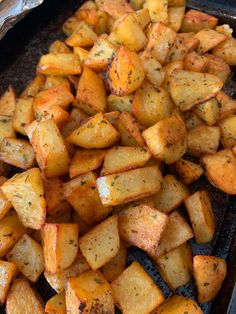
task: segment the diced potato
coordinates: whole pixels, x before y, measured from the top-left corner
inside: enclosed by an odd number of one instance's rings
[[[121,45],[115,57],[112,62],[108,72],[110,89],[115,94],[119,96],[124,96],[130,94],[140,87],[144,79],[145,75],[140,58],[135,52],[130,50],[126,46]]]
[[[16,101],[15,93],[12,87],[10,85],[7,90],[5,92],[0,98],[0,115],[12,117],[14,113],[15,109],[15,105]]]
[[[225,24],[221,25],[219,25],[215,27],[215,30],[220,33],[226,35],[228,37],[232,37],[233,31],[233,29],[229,26],[231,25]]]
[[[7,295],[12,279],[16,273],[16,267],[13,263],[0,260],[0,304],[4,304],[6,300]]]
[[[67,87],[68,90],[70,90],[70,84],[67,78],[63,76],[61,76],[47,75],[44,87],[44,90],[50,89],[60,85],[63,84]]]
[[[45,83],[46,77],[43,75],[37,75],[26,87],[21,94],[20,97],[23,98],[33,97],[43,89]]]
[[[199,125],[201,125],[205,123],[192,111],[188,111],[184,113],[184,114],[185,123],[187,130],[189,130]]]
[[[146,46],[147,51],[151,52],[154,57],[162,64],[163,64],[168,54],[170,49],[174,43],[176,38],[176,34],[173,30],[162,23],[158,22],[159,23],[154,23],[149,32],[149,41],[147,47]]]
[[[140,9],[141,10],[135,11],[134,15],[136,19],[141,26],[143,30],[146,28],[151,21],[150,14],[149,15],[149,10],[146,8],[140,8]]]
[[[52,75],[77,75],[81,73],[81,68],[80,61],[77,55],[76,55],[72,53],[58,53],[56,54],[52,53],[48,53],[50,54],[43,55],[40,59],[39,63],[37,67],[37,73],[41,74]]]
[[[186,242],[190,239],[193,238],[193,233],[190,227],[182,216],[176,211],[174,211],[169,215],[169,219],[168,220],[167,225],[161,239],[159,246],[158,246],[155,254],[153,257],[155,258],[164,254]]]
[[[7,254],[7,260],[15,264],[18,270],[28,279],[33,282],[36,282],[44,269],[44,259],[42,246],[39,244],[26,234],[25,233],[18,241],[14,246],[12,250]]]
[[[193,259],[193,275],[197,286],[198,292],[198,299],[200,303],[204,303],[213,300],[219,291],[224,280],[226,276],[227,271],[227,267],[226,263],[224,259],[212,256],[196,255]]]
[[[79,81],[76,98],[78,101],[77,107],[89,115],[93,115],[99,112],[104,112],[106,108],[106,94],[104,85],[103,81],[98,74],[87,67],[85,67]]]
[[[197,32],[203,29],[214,29],[218,22],[218,18],[196,10],[190,10],[185,14],[181,28],[180,32]]]
[[[148,147],[154,156],[168,164],[173,163],[179,159],[185,154],[186,148],[186,130],[185,125],[183,121],[180,117],[176,116],[172,116],[162,120],[158,122],[154,125],[147,129],[142,133]]]
[[[108,120],[115,128],[117,128],[119,119],[120,113],[119,111],[114,111],[110,112],[107,112],[104,114],[104,118]]]
[[[73,131],[67,138],[68,142],[81,147],[90,149],[95,148],[105,148],[110,146],[116,142],[119,138],[119,134],[115,128],[105,119],[102,113],[99,113],[89,119],[83,124],[78,128]]]
[[[60,294],[57,294],[48,300],[45,306],[45,312],[48,314],[66,314],[65,294],[65,293],[64,292]]]
[[[217,100],[220,104],[220,114],[219,119],[221,119],[225,118],[230,115],[236,113],[236,100],[230,97],[222,91],[221,91],[217,94],[216,98]]]
[[[176,70],[172,73],[170,83],[170,88],[171,96],[175,103],[178,108],[183,111],[186,111],[190,109],[195,105],[203,102],[208,100],[212,98],[220,91],[223,86],[223,83],[220,78],[214,75],[206,73],[201,73],[184,71],[180,70]]]
[[[125,270],[126,266],[127,250],[125,246],[121,243],[120,244],[120,248],[116,256],[114,257],[108,262],[103,266],[102,266],[100,270],[101,272],[108,282],[112,282],[113,281]]]
[[[182,158],[179,160],[173,165],[174,169],[181,180],[184,184],[189,184],[195,181],[202,175],[204,171],[202,167],[199,165],[188,160]]]
[[[162,84],[162,88],[163,86],[169,93],[170,91],[170,85],[171,75],[174,70],[177,69],[183,70],[183,60],[177,60],[179,61],[174,61],[167,64],[163,67],[163,71],[165,72],[165,76],[164,80]]]
[[[13,121],[12,117],[0,115],[0,146],[6,136],[8,138],[14,138],[16,137],[15,132],[13,125]]]
[[[106,175],[114,173],[117,173],[137,168],[144,166],[145,163],[151,158],[151,154],[150,153],[146,148],[138,147],[130,147],[116,146],[108,151],[105,156],[103,167],[101,171],[101,175]]]
[[[117,127],[120,133],[121,139],[121,144],[127,146],[135,146],[133,147],[140,146],[144,146],[145,144],[144,140],[141,133],[140,128],[137,122],[133,116],[128,112],[122,112],[119,117]]]
[[[80,25],[81,21],[75,16],[72,16],[66,20],[62,27],[62,30],[66,36],[71,36],[74,32]]]
[[[162,277],[172,290],[174,290],[183,285],[187,284],[191,278],[192,268],[192,252],[190,247],[186,242],[178,247],[161,256],[157,257],[155,260],[157,264],[159,271]]]
[[[15,130],[20,133],[24,135],[26,135],[26,133],[24,127],[32,122],[33,122],[34,118],[33,102],[33,98],[18,98],[16,101],[16,105],[13,120],[13,125]]]
[[[197,51],[200,53],[204,53],[212,49],[217,46],[221,43],[226,39],[226,36],[222,34],[221,34],[214,30],[206,28],[207,29],[203,29],[196,33],[196,34],[194,37],[198,39],[200,41],[198,46]]]
[[[29,228],[36,229],[40,229],[45,222],[46,212],[46,201],[45,203],[43,184],[40,171],[38,168],[32,168],[22,173],[17,174],[3,184],[1,188],[3,192],[11,203],[14,208],[17,212],[24,226]]]
[[[49,47],[49,53],[57,54],[64,53],[71,53],[71,51],[65,44],[65,43],[60,40],[55,40]]]
[[[82,253],[86,259],[91,268],[95,270],[106,264],[110,260],[118,253],[120,246],[120,241],[118,229],[118,217],[114,215],[104,221],[92,229],[87,233],[81,237],[80,236],[79,242],[79,246]]]
[[[189,192],[187,188],[183,183],[179,181],[172,175],[166,175],[163,179],[163,180],[160,191],[155,195],[154,196],[154,207],[164,213],[168,213],[178,208],[184,201],[189,195]]]
[[[10,210],[0,221],[0,258],[1,258],[7,254],[11,249],[20,237],[25,233],[26,233],[26,229],[21,223],[18,216],[14,210]]]
[[[151,126],[163,119],[170,117],[171,113],[174,109],[174,105],[169,95],[165,89],[161,87],[157,89],[150,84],[144,81],[144,84],[136,91],[132,106],[132,111],[135,116],[141,124],[147,127]]]
[[[96,175],[92,172],[88,172],[83,174],[76,178],[68,182],[64,186],[64,195],[67,200],[85,223],[89,226],[92,226],[107,217],[111,211],[110,207],[106,208],[103,206],[99,197],[98,190],[96,186]]]
[[[108,112],[117,111],[122,112],[124,111],[131,112],[133,97],[134,99],[134,95],[132,94],[125,96],[119,96],[112,94],[110,94],[107,98],[107,110]]]
[[[46,223],[41,230],[41,235],[44,253],[45,263],[45,270],[54,274],[59,272],[65,269],[71,265],[74,261],[78,253],[78,242],[79,228],[78,224],[68,223],[62,223],[58,224]]]
[[[152,0],[146,0],[146,7],[148,8],[152,23],[153,22],[161,22],[165,24],[168,24],[168,0],[158,0],[160,1]]]
[[[32,144],[36,153],[36,158],[39,165],[44,174],[48,177],[52,177],[61,175],[67,173],[69,168],[69,158],[67,150],[63,139],[53,119],[49,119],[38,123],[33,133],[31,141]]]
[[[196,72],[204,72],[207,70],[208,64],[208,60],[206,56],[204,55],[200,55],[195,51],[193,51],[186,55],[186,56],[184,60],[184,70]],[[218,75],[215,73],[211,73],[216,75]]]
[[[208,177],[209,181],[213,183],[217,187],[222,190],[226,193],[231,194],[236,194],[236,155],[233,154],[232,150],[228,149],[224,149],[214,154],[203,156],[202,161],[206,176]]]
[[[106,12],[115,19],[117,19],[128,13],[134,12],[133,11],[133,10],[129,3],[127,1],[123,0],[115,0],[117,1],[109,0],[95,0],[96,5],[97,5],[100,10],[104,10]]]
[[[235,144],[236,146],[236,115],[232,115],[220,121],[219,121],[218,125],[220,126],[221,132],[221,142],[224,148],[232,148]]]
[[[227,64],[231,66],[235,66],[236,64],[236,39],[234,38],[230,38],[228,39],[227,39],[219,45],[213,49],[212,53],[216,56],[222,58]]]
[[[78,276],[83,273],[89,270],[91,268],[90,267],[83,256],[79,250],[77,257],[72,264],[72,265],[58,273],[54,274],[52,274],[46,271],[45,270],[44,275],[46,279],[50,285],[57,293],[61,293],[65,290],[67,281],[67,278]]]
[[[177,7],[172,7],[168,8],[168,24],[170,28],[176,32],[177,32],[180,30],[184,16],[185,12],[185,6],[175,6]],[[169,5],[169,0],[168,3]]]
[[[85,62],[87,59],[89,55],[89,51],[80,47],[73,47],[73,50],[74,54],[78,55],[80,60],[81,66],[84,67]]]
[[[2,176],[0,176],[0,220],[4,217],[11,208],[12,206],[11,204],[4,194],[1,189],[1,185],[8,180],[8,179]]]
[[[123,314],[136,314],[138,313],[147,314],[149,313],[163,302],[165,298],[162,292],[145,271],[139,263],[134,262],[114,281],[111,283],[113,293],[114,301],[118,303],[121,309]]]
[[[77,277],[73,277],[69,278],[66,290],[66,303],[67,313],[79,314],[94,313],[100,314],[105,313],[113,314],[115,313],[112,293],[111,286],[99,272],[95,272],[91,270],[91,271],[84,273]]]
[[[134,207],[132,206],[126,210],[122,211],[119,215],[119,232],[122,239],[127,242],[133,245],[142,249],[151,255],[154,255],[158,246],[160,242],[161,237],[165,229],[168,220],[168,216],[160,212],[156,209],[145,205],[139,205]]]
[[[215,125],[220,115],[220,106],[216,98],[213,98],[201,104],[196,105],[193,110],[194,114],[195,113],[210,126]]]
[[[151,167],[146,167],[132,170],[117,174],[113,174],[101,177],[97,179],[97,184],[99,195],[104,206],[117,205],[140,199],[147,196],[152,195],[158,192],[160,188],[161,184],[162,178],[161,172],[157,166],[149,166]]]
[[[217,76],[221,78],[223,82],[227,82],[226,81],[230,75],[231,71],[230,67],[222,58],[215,56],[211,54],[206,54],[204,55],[207,60],[207,73],[209,73]]]
[[[71,133],[87,119],[87,115],[83,112],[80,110],[76,108],[73,108],[70,113],[69,119],[63,127],[62,126],[61,133],[64,138],[65,138]]]
[[[177,36],[172,46],[171,46],[165,61],[165,64],[168,64],[169,62],[178,61],[184,60],[184,59],[188,52],[189,52],[184,40],[184,39],[179,36]]]
[[[187,136],[187,150],[188,154],[193,155],[191,156],[199,157],[205,154],[211,154],[215,153],[218,149],[220,140],[220,128],[217,126],[215,126],[199,125],[189,130]]]
[[[155,310],[150,314],[182,314],[185,312],[191,314],[203,314],[202,310],[194,300],[186,298],[186,297],[179,295],[173,295],[169,298],[163,303]]]
[[[97,38],[97,34],[93,31],[91,26],[87,23],[83,21],[80,21],[76,27],[76,28],[72,33],[66,40],[65,42],[68,46],[73,47],[78,47],[76,46],[83,47],[89,47],[93,45]]]

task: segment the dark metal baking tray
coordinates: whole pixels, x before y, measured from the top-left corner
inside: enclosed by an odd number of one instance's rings
[[[18,94],[24,87],[34,76],[34,70],[41,55],[47,52],[47,47],[55,40],[59,38],[63,38],[61,27],[63,23],[79,6],[84,1],[68,0],[46,0],[41,6],[31,12],[10,31],[8,33],[0,43],[0,95],[11,83]],[[192,191],[203,188],[208,190],[213,204],[217,227],[217,231],[214,240],[209,244],[197,245],[192,241],[192,245],[194,254],[210,254],[225,258],[227,259],[228,269],[227,277],[220,292],[214,301],[201,306],[205,314],[236,314],[236,237],[235,233],[236,227],[236,196],[229,197],[209,184],[205,178],[201,178],[190,187]],[[197,1],[188,1],[188,7],[202,10],[219,17],[221,23],[229,23],[236,31],[236,1],[209,1],[211,0]],[[139,261],[145,268],[155,281],[163,290],[167,297],[171,292],[167,286],[162,280],[150,258],[142,251],[136,248],[132,247],[129,251],[127,262],[128,264],[135,260]],[[54,293],[42,276],[35,286],[45,301],[51,297]],[[196,289],[193,280],[188,284],[175,292],[183,295],[196,298]],[[184,209],[180,207],[180,211],[185,215]],[[4,314],[4,309],[0,309],[0,314]]]

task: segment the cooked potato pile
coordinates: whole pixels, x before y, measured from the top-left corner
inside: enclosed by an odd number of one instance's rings
[[[198,304],[214,300],[227,274],[225,261],[219,257],[198,255],[193,257],[190,239],[199,244],[211,242],[217,230],[210,195],[203,187],[193,193],[188,186],[204,174],[213,186],[229,194],[236,194],[236,101],[226,94],[224,87],[231,75],[230,66],[236,66],[236,40],[229,25],[219,25],[216,17],[194,10],[185,11],[185,0],[97,0],[85,2],[63,25],[64,41],[56,40],[39,60],[35,77],[18,96],[11,87],[0,97],[0,258],[0,304],[5,305],[8,314],[28,313],[71,314],[114,314],[116,304],[124,314],[184,313],[195,314],[203,313]],[[166,300],[161,290],[138,262],[126,265],[127,249],[131,245],[141,248],[151,257],[163,279],[173,292],[179,287],[188,283],[193,275],[198,293],[197,302],[176,294]],[[43,273],[56,295],[45,304],[35,291],[33,285]],[[185,205],[187,220],[178,210],[181,205]]]

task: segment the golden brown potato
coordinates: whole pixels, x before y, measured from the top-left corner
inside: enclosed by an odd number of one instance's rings
[[[216,98],[220,105],[220,114],[219,119],[221,119],[225,118],[230,115],[236,113],[236,100],[230,97],[222,91],[221,91],[217,94]]]
[[[183,285],[187,284],[191,278],[192,268],[192,253],[191,248],[186,242],[178,247],[154,259],[157,264],[157,267],[162,277],[172,290],[174,290]]]
[[[14,208],[17,212],[21,221],[25,227],[31,228],[36,230],[41,228],[45,221],[46,215],[46,204],[44,196],[43,182],[41,176],[40,170],[37,168],[32,168],[22,173],[17,174],[3,184],[1,188],[3,192],[11,203]]]
[[[72,16],[66,20],[62,27],[62,30],[66,36],[68,36],[72,35],[72,34],[77,28],[80,24],[81,21],[75,16]]]
[[[212,98],[222,89],[223,83],[220,78],[214,75],[210,74],[184,71],[180,70],[176,70],[172,73],[170,83],[170,88],[171,96],[175,103],[178,108],[183,111],[186,111],[190,109],[195,105],[203,102],[208,100]]]
[[[162,213],[156,209],[145,205],[139,205],[134,207],[132,206],[126,210],[122,211],[119,215],[119,232],[122,239],[130,244],[140,248],[152,255],[154,255],[158,246],[160,242],[161,237],[165,229],[168,220],[168,216]]]
[[[107,98],[107,110],[108,112],[117,111],[122,112],[124,111],[131,112],[133,97],[134,99],[134,94],[132,94],[125,96],[119,96],[112,94],[110,94]]]
[[[152,23],[153,22],[161,22],[165,24],[168,24],[168,0],[158,0],[160,1],[152,0],[147,0],[146,3],[146,7],[148,8]]]
[[[199,165],[188,160],[182,158],[173,164],[173,168],[182,182],[187,185],[195,181],[202,175],[204,171],[203,168]]]
[[[205,123],[192,111],[188,111],[184,113],[185,124],[187,129],[188,130],[189,130],[199,125],[203,125]]]
[[[168,10],[168,24],[170,28],[176,32],[177,32],[180,30],[180,26],[181,27],[185,12],[185,6],[178,6],[174,7],[169,7]],[[169,6],[169,2],[168,0],[168,4]]]
[[[63,137],[65,138],[77,128],[86,120],[88,116],[83,112],[80,110],[76,108],[73,108],[70,113],[69,119],[68,120],[64,125],[61,130],[60,130]]]
[[[117,19],[128,13],[134,12],[133,11],[133,10],[129,3],[127,1],[123,0],[115,0],[117,1],[109,0],[95,0],[96,5],[97,5],[100,10],[103,10],[115,19]]]
[[[215,125],[220,115],[220,106],[216,98],[213,98],[201,104],[196,105],[193,109],[193,112],[210,126]]]
[[[210,200],[207,191],[202,190],[194,193],[185,200],[185,206],[189,215],[192,226],[195,239],[196,243],[206,243],[212,240],[215,231],[215,227],[214,216]]]
[[[228,37],[232,37],[233,31],[233,29],[229,26],[231,25],[225,24],[221,25],[219,25],[215,27],[215,30],[220,33],[226,35]]]
[[[78,100],[77,107],[89,115],[93,115],[99,112],[104,112],[106,108],[106,94],[104,85],[103,81],[98,74],[87,67],[84,67],[84,70],[80,78],[78,87],[77,92],[76,99]]]
[[[147,196],[152,195],[158,192],[161,186],[162,176],[158,166],[150,166],[127,171],[117,174],[113,174],[101,177],[97,179],[97,185],[100,198],[104,206],[115,205],[123,204],[128,202],[140,199]]]
[[[226,193],[231,194],[236,194],[236,155],[233,154],[232,150],[228,149],[224,149],[214,154],[204,156],[202,159],[203,166],[205,173],[209,180],[211,182],[217,187],[222,190]]]
[[[226,81],[230,75],[231,71],[230,67],[222,58],[215,56],[211,54],[205,54],[204,57],[206,58],[207,62],[207,70],[206,72],[217,76],[221,78],[223,82],[227,82]]]
[[[185,43],[184,39],[179,36],[177,36],[167,55],[165,62],[165,64],[169,64],[167,63],[171,62],[184,60],[185,57],[189,51]]]
[[[12,87],[13,86],[9,86],[7,90],[5,92],[0,98],[0,115],[12,117],[14,113],[16,100],[15,93]]]
[[[166,175],[163,179],[160,191],[156,194],[153,196],[154,202],[154,207],[166,214],[178,208],[184,201],[189,195],[189,193],[188,189],[183,183],[179,181],[172,175]]]
[[[95,270],[99,268],[105,264],[114,257],[118,253],[120,246],[120,241],[118,229],[118,217],[115,215],[113,215],[92,229],[84,235],[79,239],[79,246],[82,253],[93,270]]]
[[[68,46],[73,47],[78,47],[76,46],[83,47],[89,47],[93,45],[97,38],[97,34],[93,31],[91,26],[87,23],[83,21],[79,21],[79,23],[77,24],[75,29],[66,40],[65,42]]]
[[[150,14],[149,15],[149,10],[146,8],[140,8],[140,10],[134,12],[134,15],[136,19],[141,26],[144,31],[145,29],[151,21]]]
[[[68,283],[66,289],[66,307],[68,313],[78,314],[95,313],[99,314],[106,313],[113,314],[115,313],[111,287],[109,283],[105,279],[100,272],[95,272],[91,270],[76,277],[72,277],[68,279]]]
[[[21,94],[20,97],[23,98],[33,97],[41,91],[44,87],[45,82],[46,78],[44,75],[37,75],[26,87]]]
[[[196,33],[197,34],[193,37],[196,38],[199,40],[199,44],[197,50],[197,52],[201,54],[206,52],[212,49],[217,46],[221,43],[226,39],[226,36],[217,32],[217,31],[211,29],[205,28],[207,29],[203,29]]]
[[[114,111],[110,112],[107,112],[104,114],[104,118],[108,120],[115,128],[117,128],[119,119],[120,113],[119,111]]]
[[[206,56],[204,55],[200,55],[195,51],[193,51],[186,55],[186,56],[184,60],[184,70],[196,72],[204,72],[207,70],[208,64],[208,60]],[[216,75],[218,75],[215,73],[211,73]]]
[[[193,155],[191,156],[199,157],[205,154],[212,154],[216,152],[218,150],[220,138],[220,128],[217,126],[215,126],[199,125],[189,130],[187,136],[187,150],[188,154]]]
[[[65,293],[63,292],[59,294],[57,294],[48,300],[45,306],[45,312],[48,314],[66,314],[65,294]]]
[[[213,300],[219,291],[224,280],[226,276],[227,270],[227,266],[225,260],[221,258],[210,256],[196,255],[193,259],[193,275],[197,286],[198,292],[198,302],[203,303]]]
[[[53,88],[62,84],[64,84],[70,92],[70,86],[69,82],[67,78],[63,76],[47,75],[46,78],[45,84],[43,89],[46,90],[52,88]],[[68,77],[69,79],[69,76]]]
[[[33,98],[18,98],[16,101],[16,105],[14,114],[13,119],[13,125],[15,130],[20,133],[24,135],[26,135],[26,133],[23,127],[33,122],[34,118],[33,102]]]
[[[161,239],[159,246],[158,246],[154,256],[153,257],[155,258],[164,254],[186,242],[190,239],[193,238],[193,233],[190,227],[183,217],[176,211],[173,211],[169,216],[168,220],[167,225]]]
[[[219,45],[213,49],[212,53],[216,56],[222,58],[227,64],[231,66],[235,66],[236,64],[236,39],[234,38],[229,38],[227,39]]]
[[[14,263],[9,262],[0,260],[0,304],[4,304],[6,300],[7,295],[12,279],[15,276],[16,272],[16,267]]]
[[[158,122],[154,125],[145,130],[142,134],[146,142],[148,147],[153,155],[157,158],[163,161],[168,164],[173,163],[179,159],[185,154],[186,148],[186,130],[185,125],[183,121],[180,117],[176,116],[172,116],[162,120]]]
[[[5,138],[15,138],[16,136],[13,124],[13,118],[11,117],[0,115],[0,146],[4,139]]]
[[[71,53],[71,50],[67,47],[63,41],[59,40],[55,40],[49,47],[49,53],[55,54],[66,53]]]
[[[133,262],[129,267],[125,269],[121,275],[111,284],[114,300],[118,304],[121,309],[123,314],[135,314],[140,313],[147,314],[149,313],[158,306],[164,301],[164,296],[162,292],[145,271],[139,263]]]
[[[45,270],[54,274],[59,272],[65,269],[71,265],[74,261],[78,253],[78,242],[79,228],[78,224],[70,223],[59,223],[61,224],[46,223],[41,230],[41,235],[43,247],[45,262]]]
[[[119,96],[124,96],[130,94],[140,87],[144,79],[145,75],[140,58],[134,51],[132,51],[123,45],[121,45],[115,57],[112,62],[108,72],[109,82],[110,88],[113,93]]]
[[[98,148],[105,148],[110,146],[118,140],[120,136],[118,132],[104,117],[102,113],[99,113],[89,119],[83,124],[72,132],[67,138],[68,142],[81,147],[89,149]]]
[[[33,282],[36,282],[44,269],[44,259],[42,246],[35,241],[29,236],[26,234],[19,239],[12,249],[7,255],[7,260],[15,264],[18,270],[28,279]]]
[[[195,10],[190,10],[185,14],[181,28],[180,32],[197,32],[203,29],[214,29],[218,22],[218,19],[215,17],[199,11]]]
[[[167,64],[163,67],[163,71],[165,72],[165,77],[163,82],[162,85],[169,93],[170,91],[170,85],[171,75],[174,70],[177,69],[183,70],[183,61],[181,60],[177,61],[174,61]]]
[[[233,115],[219,121],[218,125],[220,126],[221,132],[221,142],[224,148],[232,148],[235,144],[236,146],[236,115]]]
[[[12,206],[11,204],[4,194],[1,189],[1,185],[8,180],[8,179],[2,176],[0,176],[0,220],[2,219],[11,208]]]
[[[84,67],[85,62],[87,59],[89,55],[89,51],[83,48],[79,47],[73,47],[73,53],[79,56],[80,62],[82,67]]]

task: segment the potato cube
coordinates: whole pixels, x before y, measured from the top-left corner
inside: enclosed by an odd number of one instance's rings
[[[87,59],[89,55],[89,51],[83,48],[79,47],[74,47],[73,50],[74,54],[78,56],[79,56],[80,62],[82,67],[84,67],[85,62]]]
[[[208,177],[209,181],[213,183],[217,187],[226,193],[231,194],[236,194],[236,155],[234,155],[231,149],[225,149],[213,154],[207,155],[202,158],[202,161],[206,176]]]
[[[152,195],[158,192],[161,186],[162,176],[158,166],[150,166],[127,171],[117,174],[113,174],[101,177],[97,179],[97,184],[99,195],[104,206],[124,204],[125,203],[140,199],[147,196]]]
[[[170,84],[170,88],[171,96],[175,103],[178,108],[182,111],[187,111],[191,109],[195,105],[203,102],[208,100],[212,98],[222,89],[223,83],[220,78],[214,75],[206,73],[189,72],[189,71],[176,70],[171,74]]]
[[[147,0],[146,3],[146,7],[148,8],[151,19],[151,20],[153,23],[157,22],[161,22],[165,24],[168,24],[168,0],[158,0],[160,1],[152,0]]]
[[[41,228],[45,222],[46,214],[46,204],[44,196],[43,182],[41,176],[40,170],[37,168],[33,168],[22,173],[17,174],[3,184],[1,188],[3,192],[11,203],[14,208],[17,212],[21,221],[25,227],[31,228],[36,230]]]
[[[110,112],[114,111],[125,112],[123,111],[131,112],[133,97],[134,99],[134,94],[132,94],[125,96],[119,96],[112,94],[110,94],[107,98],[107,111]]]
[[[187,129],[188,130],[189,130],[199,125],[203,125],[205,123],[192,111],[188,111],[184,113],[185,124]]]
[[[179,181],[172,175],[166,175],[163,179],[163,180],[160,191],[156,194],[153,196],[155,205],[154,207],[164,213],[168,213],[178,208],[184,201],[189,195],[189,192],[187,188],[183,183]]]
[[[174,61],[167,64],[163,67],[163,70],[165,74],[164,80],[162,84],[162,88],[163,86],[170,94],[170,85],[171,75],[175,70],[176,69],[183,70],[183,60],[177,60],[179,61]]]
[[[69,119],[68,120],[64,125],[61,130],[60,130],[63,137],[65,138],[77,128],[87,119],[87,115],[83,112],[80,110],[76,108],[73,108],[70,113]]]
[[[122,45],[121,45],[115,57],[112,62],[108,72],[110,89],[115,94],[119,96],[124,96],[130,94],[140,87],[145,77],[145,75],[140,58],[135,52]]]
[[[16,101],[16,105],[13,120],[13,125],[16,131],[24,135],[26,135],[26,133],[24,127],[32,122],[33,122],[34,118],[33,102],[33,98],[18,98]]]
[[[13,120],[12,117],[5,116],[1,115],[0,118],[0,146],[6,136],[8,138],[14,138],[16,137],[14,128],[13,124]]]
[[[80,21],[76,26],[75,30],[72,33],[66,40],[65,42],[68,46],[73,47],[78,47],[76,46],[83,47],[89,47],[93,45],[97,38],[97,34],[93,31],[91,26],[87,23],[83,21]]]
[[[212,50],[213,55],[214,55],[223,59],[227,64],[231,66],[235,66],[236,64],[236,39],[234,38],[228,38],[219,45]]]
[[[76,106],[83,111],[89,115],[93,115],[99,112],[104,112],[106,108],[106,94],[104,85],[103,81],[98,74],[93,71],[87,67],[84,67],[84,70],[80,78],[76,98],[78,102]]]
[[[71,53],[71,50],[67,47],[63,41],[59,40],[55,40],[49,47],[49,53],[54,54],[67,53]]]
[[[184,39],[179,36],[177,36],[167,55],[165,62],[165,64],[168,64],[169,62],[178,61],[184,60],[185,57],[189,51],[185,43]]]
[[[15,109],[15,105],[16,101],[15,93],[12,87],[10,85],[7,90],[5,92],[0,98],[0,115],[12,117],[14,113]]]
[[[221,43],[227,38],[225,35],[221,34],[214,30],[210,29],[203,29],[196,33],[197,34],[193,37],[196,38],[199,40],[199,44],[197,50],[197,52],[201,54],[206,52],[212,49],[217,46]]]
[[[188,131],[187,138],[187,152],[191,155],[196,157],[200,157],[201,155],[208,154],[212,154],[216,152],[218,150],[220,138],[220,128],[217,126],[212,126],[200,125],[195,127]]]
[[[1,189],[1,185],[8,180],[8,179],[2,176],[0,176],[0,220],[4,217],[11,208],[12,206],[11,204],[4,194]]]
[[[57,294],[48,300],[45,306],[45,312],[48,314],[66,314],[66,307],[65,298],[65,294],[63,291],[61,294]]]
[[[22,98],[34,97],[37,94],[44,88],[46,77],[43,75],[37,75],[26,87],[23,91],[20,96]]]
[[[105,220],[80,238],[79,241],[79,246],[82,253],[86,259],[91,268],[95,270],[99,268],[105,264],[114,257],[118,253],[120,246],[120,241],[118,229],[118,216],[112,216]]]
[[[134,262],[114,281],[111,283],[113,293],[114,301],[118,303],[121,309],[123,314],[136,314],[138,313],[147,314],[149,313],[158,306],[164,301],[164,296],[162,292],[145,271],[139,263]]]
[[[194,193],[185,200],[185,206],[189,215],[192,226],[195,239],[196,243],[206,243],[212,240],[214,235],[215,227],[214,216],[210,200],[207,191],[202,190]]]
[[[106,12],[112,17],[115,19],[117,19],[121,17],[126,14],[133,12],[133,10],[129,3],[127,1],[123,0],[115,0],[117,1],[109,0],[95,0],[96,5],[97,5],[100,10],[104,10]]]
[[[194,114],[195,113],[210,126],[214,125],[218,119],[220,115],[220,107],[218,102],[215,97],[201,104],[196,105],[193,110]]]
[[[180,117],[176,116],[171,116],[171,117],[163,119],[147,129],[142,133],[148,147],[154,156],[168,164],[173,163],[179,159],[185,154],[186,148],[186,130],[185,125],[183,121]]]
[[[220,105],[220,114],[219,119],[221,119],[225,118],[230,115],[236,113],[236,100],[230,97],[222,91],[221,91],[217,94],[216,98]]]
[[[68,36],[72,35],[75,30],[76,30],[78,26],[80,26],[81,21],[75,16],[72,16],[66,20],[62,27],[62,30],[65,35]]]
[[[178,247],[173,249],[167,253],[160,256],[155,259],[158,267],[158,270],[163,278],[172,290],[174,290],[183,285],[187,284],[191,278],[192,268],[192,252],[190,247],[186,242]]]
[[[89,119],[83,124],[78,128],[73,131],[67,138],[68,142],[81,147],[90,149],[95,148],[105,148],[110,146],[116,142],[119,138],[119,134],[115,128],[105,119],[102,113],[99,113]]]
[[[195,51],[193,51],[191,52],[185,56],[184,63],[184,70],[195,72],[206,72],[208,65],[208,60],[206,56],[204,55],[200,55]],[[211,73],[216,75],[218,75],[215,73]]]
[[[193,275],[197,286],[198,294],[198,302],[203,303],[213,300],[216,296],[219,291],[226,276],[227,270],[227,266],[225,260],[221,258],[210,256],[196,255],[193,259]]]
[[[202,175],[204,171],[202,167],[199,165],[188,160],[182,158],[176,162],[173,166],[174,169],[178,176],[184,184],[188,184],[187,185],[195,181]]]
[[[66,304],[67,312],[75,314],[95,313],[99,314],[106,313],[113,314],[115,313],[112,293],[111,286],[99,272],[95,272],[91,270],[76,277],[69,277],[66,292]]]
[[[233,29],[229,26],[231,25],[225,24],[221,25],[219,25],[215,27],[215,30],[220,33],[226,35],[228,37],[232,37],[233,31]]]
[[[26,234],[19,239],[12,249],[7,255],[7,260],[15,264],[18,270],[28,279],[33,282],[36,282],[44,269],[44,259],[42,246],[35,241],[29,236]]]
[[[224,148],[232,148],[235,144],[236,146],[236,115],[232,115],[220,121],[219,121],[218,125],[220,126],[221,132],[221,142]]]
[[[149,24],[151,22],[150,13],[149,15],[149,10],[146,8],[140,8],[139,10],[134,12],[134,15],[136,19],[141,26],[141,27],[144,31],[145,29]]]
[[[0,260],[0,304],[4,304],[6,300],[7,295],[12,279],[16,273],[16,267],[14,263],[3,261]]]
[[[167,225],[161,239],[159,246],[158,246],[155,254],[153,257],[155,258],[164,254],[186,242],[190,239],[193,238],[193,233],[190,227],[182,216],[176,211],[174,211],[169,215],[169,219],[168,220]]]
[[[180,30],[184,16],[185,12],[185,6],[178,6],[176,7],[169,7],[168,10],[168,24],[170,28],[176,32],[177,32]],[[169,0],[168,3],[169,5]]]
[[[221,78],[223,82],[226,82],[229,77],[231,73],[231,71],[230,67],[222,58],[215,56],[211,54],[205,54],[204,57],[206,58],[207,62],[207,73],[209,73],[217,76]]]

